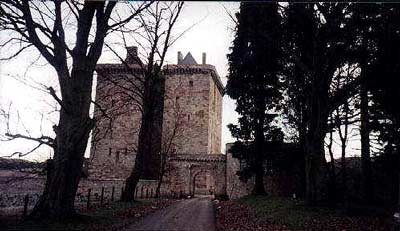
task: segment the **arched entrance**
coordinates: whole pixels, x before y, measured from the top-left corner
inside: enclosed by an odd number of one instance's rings
[[[203,170],[196,172],[193,176],[192,181],[192,185],[191,192],[193,196],[200,195],[214,195],[215,193],[215,186],[216,188],[215,178],[211,172],[207,170]]]
[[[226,156],[221,154],[176,154],[170,158],[171,170],[165,178],[169,180],[165,187],[168,191],[186,195],[210,195],[210,193],[216,197],[214,198],[225,198],[226,194]]]

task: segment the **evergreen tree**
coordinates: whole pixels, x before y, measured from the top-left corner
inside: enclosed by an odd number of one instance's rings
[[[226,89],[227,94],[237,102],[236,109],[240,116],[238,125],[229,125],[232,135],[238,139],[236,151],[242,158],[246,160],[247,165],[246,176],[255,175],[255,185],[253,190],[253,194],[258,195],[266,194],[263,181],[264,171],[264,161],[266,157],[265,142],[273,140],[282,140],[282,133],[279,128],[272,124],[277,115],[273,113],[279,108],[279,104],[282,98],[282,94],[280,90],[280,82],[279,73],[281,69],[281,17],[278,11],[278,3],[258,4],[260,3],[242,3],[240,7],[240,13],[236,14],[237,20],[236,36],[234,40],[231,54],[228,55],[229,63],[229,72],[228,81]]]

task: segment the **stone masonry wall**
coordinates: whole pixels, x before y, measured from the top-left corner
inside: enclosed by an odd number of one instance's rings
[[[248,182],[241,181],[236,173],[240,170],[240,162],[237,158],[233,158],[229,150],[232,144],[227,144],[226,149],[227,151],[226,156],[227,160],[226,162],[227,166],[226,175],[226,181],[227,183],[226,188],[228,196],[231,199],[239,198],[240,197],[251,194],[251,192],[254,186],[254,176],[246,181]],[[296,191],[297,184],[294,176],[285,174],[276,174],[264,176],[264,184],[266,192],[270,195],[279,196],[292,196]]]
[[[24,206],[23,205],[25,195],[29,195],[29,205],[32,206],[38,201],[43,189],[45,181],[45,177],[35,175],[19,174],[19,176],[5,177],[0,177],[0,210],[4,208]],[[82,178],[80,181],[75,199],[76,203],[85,202],[87,198],[88,190],[91,189],[91,199],[94,203],[100,198],[102,187],[104,187],[104,201],[111,199],[112,189],[114,186],[114,199],[117,200],[120,198],[122,189],[124,186],[124,180],[118,179],[109,180],[88,178]],[[144,198],[150,196],[150,194],[155,195],[157,185],[157,181],[145,180],[139,181],[135,194],[137,198]]]
[[[215,69],[212,65],[169,65],[164,68],[166,75],[163,131],[165,135],[170,131],[178,117],[179,119],[180,128],[175,141],[177,153],[186,153],[197,154],[202,153],[215,154],[220,153],[221,145],[221,125],[222,119],[221,115],[222,105],[222,88]]]
[[[221,153],[221,134],[222,112],[221,114],[222,108],[222,94],[216,84],[212,78],[210,78],[209,103],[209,140],[209,148],[208,153],[217,154]]]
[[[198,73],[179,73],[179,67],[175,67],[175,69],[172,73],[167,75],[165,85],[165,99],[164,108],[163,137],[166,138],[174,126],[178,123],[179,129],[178,133],[175,136],[173,142],[177,153],[189,153],[193,154],[208,153],[208,125],[209,115],[208,110],[210,76],[208,74]],[[173,67],[166,67],[170,70]]]
[[[140,127],[141,115],[138,104],[130,99],[131,91],[126,92],[121,86],[130,88],[134,79],[123,73],[119,74],[109,73],[102,71],[101,66],[98,69],[98,76],[96,98],[95,117],[97,121],[97,128],[93,132],[94,136],[92,140],[92,146],[89,165],[89,175],[94,178],[110,179],[117,178],[126,178],[132,169],[135,158],[138,139],[138,135]],[[137,80],[135,84],[140,84]],[[108,66],[102,66],[105,68]]]
[[[221,116],[223,87],[214,66],[205,64],[180,64],[163,66],[163,74],[165,78],[164,87],[162,115],[162,126],[158,126],[162,132],[162,136],[156,138],[164,148],[171,138],[174,127],[178,126],[172,145],[174,153],[195,155],[212,154],[220,154],[221,144]],[[94,131],[94,135],[89,166],[89,177],[95,179],[124,179],[129,175],[134,163],[136,152],[141,115],[139,108],[134,100],[140,97],[131,93],[126,94],[126,88],[130,91],[134,87],[143,88],[131,75],[140,76],[140,68],[135,64],[130,65],[136,73],[122,64],[101,64],[96,67],[98,79],[96,99],[95,116],[98,122],[98,129]],[[108,117],[104,115],[104,109],[108,113]]]

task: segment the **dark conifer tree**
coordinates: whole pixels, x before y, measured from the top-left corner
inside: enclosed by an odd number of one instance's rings
[[[241,151],[247,161],[247,176],[255,175],[255,185],[252,194],[259,195],[265,194],[265,190],[263,181],[264,171],[264,161],[267,156],[265,148],[266,141],[275,140],[282,140],[282,131],[273,125],[279,103],[282,98],[282,94],[280,90],[280,82],[279,73],[281,69],[281,19],[278,9],[278,3],[258,4],[260,3],[242,3],[240,7],[240,13],[237,14],[237,23],[236,34],[231,52],[228,56],[229,62],[229,73],[226,91],[229,96],[236,100],[236,110],[240,116],[238,125],[229,125],[232,135],[238,139],[237,144],[246,144],[246,142],[252,142],[252,148],[236,149]]]

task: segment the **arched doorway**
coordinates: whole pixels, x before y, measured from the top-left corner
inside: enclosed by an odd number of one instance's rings
[[[214,195],[216,187],[215,180],[214,176],[212,175],[210,171],[206,170],[202,170],[193,174],[192,183],[192,189],[191,191],[193,196],[197,196]]]

